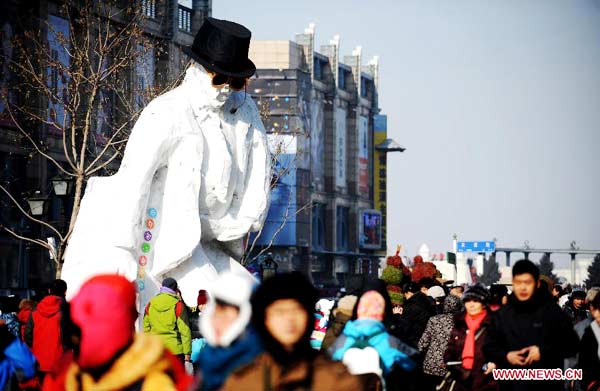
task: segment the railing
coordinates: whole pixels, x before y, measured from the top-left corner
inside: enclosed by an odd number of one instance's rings
[[[150,18],[156,18],[156,0],[142,0],[142,10],[144,15]]]

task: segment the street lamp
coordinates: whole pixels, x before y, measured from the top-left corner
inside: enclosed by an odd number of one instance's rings
[[[59,174],[54,177],[51,180],[54,192],[57,196],[65,196],[71,193],[73,182],[71,178]]]
[[[36,191],[33,196],[26,199],[29,205],[32,216],[40,216],[45,213],[46,205],[48,198],[42,195],[40,191]]]

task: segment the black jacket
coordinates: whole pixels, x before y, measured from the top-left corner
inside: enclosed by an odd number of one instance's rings
[[[563,360],[576,354],[579,342],[576,334],[568,317],[556,303],[552,301],[548,292],[544,290],[537,290],[531,299],[525,302],[521,302],[513,295],[509,296],[508,303],[495,313],[484,346],[484,353],[487,360],[495,363],[500,368],[512,368],[506,358],[508,352],[517,350],[534,345],[539,346],[541,359],[526,368],[554,369],[563,367]],[[512,390],[562,390],[562,382],[543,381],[543,382],[526,381],[510,383],[501,383],[501,389]]]
[[[579,346],[580,348],[579,355],[578,368],[583,369],[583,379],[582,383],[585,389],[594,381],[600,385],[600,359],[598,356],[598,349],[599,341],[597,341],[592,329],[589,325],[585,330],[585,331]]]
[[[437,314],[434,307],[427,296],[421,292],[417,292],[409,299],[404,304],[402,315],[399,317],[397,327],[397,335],[406,343],[416,348],[420,339],[424,332],[429,318]]]

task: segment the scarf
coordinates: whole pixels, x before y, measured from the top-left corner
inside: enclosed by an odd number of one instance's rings
[[[590,324],[591,329],[593,332],[598,343],[598,350],[597,355],[598,353],[598,357],[600,360],[600,324],[596,321],[592,321],[591,326]]]
[[[473,316],[466,314],[465,319],[468,329],[465,342],[462,353],[462,367],[470,371],[473,367],[475,352],[475,336],[477,331],[480,327],[487,314],[487,310],[483,310],[480,314]]]
[[[163,287],[165,286],[161,287],[159,292],[162,293],[166,293],[177,296],[177,292],[167,287]]]

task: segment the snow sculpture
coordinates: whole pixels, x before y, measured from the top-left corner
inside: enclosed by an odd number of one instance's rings
[[[244,92],[232,92],[228,86],[218,89],[211,85],[212,79],[202,66],[193,62],[180,86],[152,101],[143,111],[131,133],[119,171],[112,177],[94,177],[89,180],[72,236],[67,249],[62,275],[69,285],[68,296],[74,296],[84,281],[96,274],[115,272],[137,282],[142,304],[158,291],[162,278],[171,277],[177,279],[185,303],[194,303],[198,292],[216,279],[218,273],[227,270],[245,270],[237,261],[243,253],[242,240],[248,232],[260,230],[267,212],[270,177],[270,161],[265,131],[255,104]]]

